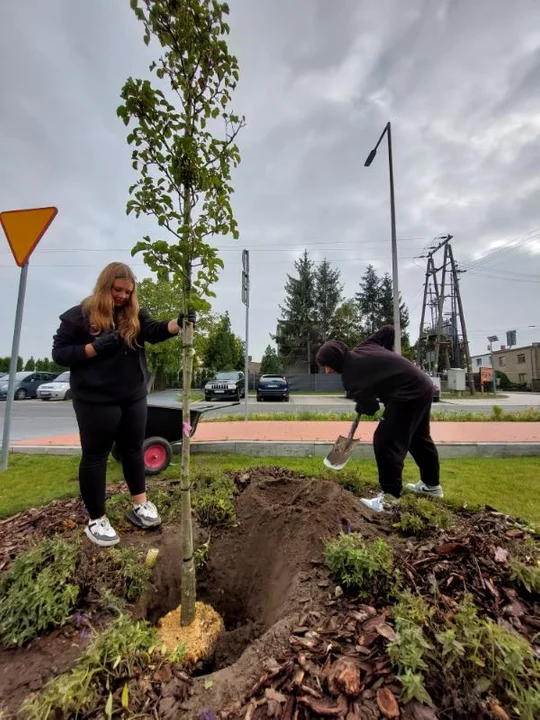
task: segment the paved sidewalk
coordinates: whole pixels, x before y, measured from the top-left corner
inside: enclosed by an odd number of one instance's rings
[[[346,435],[350,427],[349,422],[333,421],[263,421],[207,422],[201,421],[198,427],[192,443],[229,442],[246,441],[251,442],[306,443],[333,443],[340,433]],[[517,422],[436,422],[431,424],[433,438],[437,444],[482,443],[510,444],[515,443],[540,443],[540,422],[521,423]],[[11,444],[14,448],[23,446],[31,448],[60,446],[67,447],[80,447],[79,434],[71,434],[16,441]],[[356,437],[364,443],[370,443],[377,424],[370,422],[361,422]]]

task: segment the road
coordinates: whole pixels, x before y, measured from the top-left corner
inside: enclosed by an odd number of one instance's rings
[[[20,440],[73,433],[77,432],[77,426],[71,402],[46,402],[38,400],[15,401],[11,436],[11,440]],[[266,413],[282,412],[293,415],[301,411],[324,412],[345,412],[353,410],[353,403],[338,396],[302,395],[294,395],[289,403],[273,402],[258,403],[250,397],[248,405],[249,412]],[[540,409],[540,393],[511,393],[509,397],[496,400],[471,400],[466,398],[457,400],[446,400],[434,405],[434,410],[452,413],[467,411],[490,412],[494,405],[499,405],[508,411],[522,411],[529,407]],[[168,391],[150,396],[149,402],[177,406],[178,391]],[[231,407],[224,403],[224,408],[210,411],[205,417],[216,417],[232,414],[244,414],[243,400],[241,405]],[[0,402],[0,427],[3,427],[5,402]]]

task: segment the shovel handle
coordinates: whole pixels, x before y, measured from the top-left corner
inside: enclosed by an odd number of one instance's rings
[[[348,437],[348,440],[352,440],[354,436],[358,426],[360,419],[360,414],[356,414],[356,416],[351,426]]]

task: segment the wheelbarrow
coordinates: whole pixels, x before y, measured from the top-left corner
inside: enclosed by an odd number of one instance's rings
[[[147,421],[143,446],[143,453],[145,469],[145,474],[149,476],[161,473],[170,465],[173,455],[173,446],[181,446],[183,434],[183,412],[181,407],[175,407],[167,405],[152,405],[148,406]],[[200,402],[190,407],[190,438],[195,434],[200,418],[203,414],[212,410],[220,409],[240,404],[238,402],[226,403],[204,403]],[[115,442],[110,454],[116,461],[121,462],[121,453]]]

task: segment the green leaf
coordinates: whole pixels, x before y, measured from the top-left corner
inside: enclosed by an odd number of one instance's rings
[[[126,682],[123,687],[121,698],[121,704],[124,709],[128,709],[129,705],[129,692],[128,685]]]
[[[112,718],[113,702],[113,697],[112,692],[110,692],[107,698],[106,704],[105,707],[105,714],[108,719]]]
[[[204,689],[208,690],[212,688],[213,686],[213,680],[206,678],[204,682]]]

